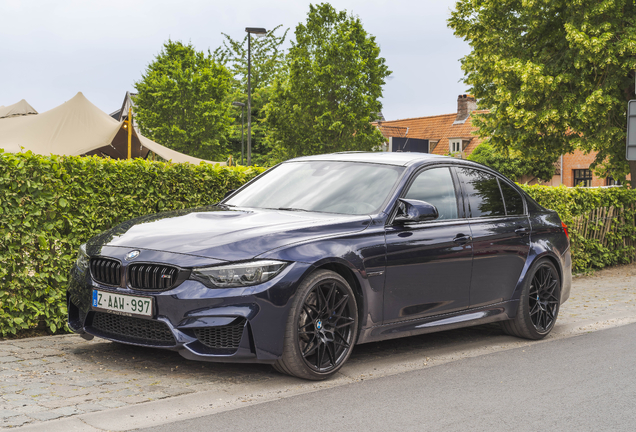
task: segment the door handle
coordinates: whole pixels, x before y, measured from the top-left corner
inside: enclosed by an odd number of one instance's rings
[[[459,234],[452,240],[455,242],[460,244],[464,244],[472,240],[472,238],[471,236],[467,236],[463,234]]]
[[[515,230],[515,234],[516,233],[521,236],[527,235],[530,233],[530,229],[526,228],[519,228]]]

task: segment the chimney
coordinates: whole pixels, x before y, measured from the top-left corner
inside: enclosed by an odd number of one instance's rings
[[[472,111],[476,110],[476,101],[475,97],[471,95],[464,94],[458,96],[457,105],[457,115],[454,124],[460,124],[464,123],[469,116]]]

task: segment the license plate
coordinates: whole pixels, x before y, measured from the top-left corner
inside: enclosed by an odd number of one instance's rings
[[[93,308],[101,309],[124,315],[132,315],[153,316],[153,303],[151,297],[144,297],[125,295],[102,291],[97,290],[93,290],[93,295],[92,304]]]

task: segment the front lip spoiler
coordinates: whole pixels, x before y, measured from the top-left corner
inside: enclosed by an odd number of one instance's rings
[[[153,320],[164,322],[167,325],[174,337],[176,344],[171,346],[141,343],[129,341],[110,336],[90,327],[85,326],[80,329],[73,329],[74,333],[79,333],[82,338],[89,340],[96,336],[100,338],[129,345],[167,350],[176,351],[183,357],[190,360],[213,362],[252,363],[258,363],[273,364],[276,360],[266,359],[258,359],[251,345],[251,337],[250,333],[249,322],[245,325],[238,349],[232,353],[213,353],[199,342],[197,338],[190,336],[179,329],[174,327],[167,318],[159,316]]]

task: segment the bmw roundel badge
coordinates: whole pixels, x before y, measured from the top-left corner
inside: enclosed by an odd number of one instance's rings
[[[139,250],[134,250],[125,255],[125,260],[128,261],[133,260],[139,256],[140,252]]]

